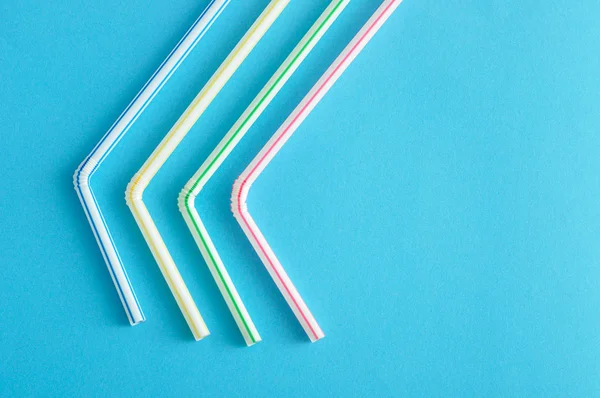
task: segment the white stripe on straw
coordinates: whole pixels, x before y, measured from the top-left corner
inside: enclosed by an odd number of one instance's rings
[[[76,170],[74,176],[74,185],[111,276],[130,323],[132,326],[145,321],[145,317],[139,304],[113,240],[91,187],[91,178],[105,159],[178,68],[231,0],[212,0],[207,7],[150,79],[97,145]]]
[[[237,324],[248,346],[260,341],[260,337],[205,227],[194,205],[196,197],[225,160],[297,69],[351,0],[333,0],[320,17],[290,54],[242,115],[209,156],[199,169],[184,187],[179,196],[179,208]]]
[[[248,211],[246,202],[251,186],[265,168],[318,103],[392,13],[399,5],[402,0],[386,0],[378,9],[326,72],[303,100],[235,182],[232,194],[232,210],[236,218],[272,277],[312,342],[316,341],[322,338],[324,334],[306,305]]]
[[[213,100],[288,4],[290,0],[273,0],[245,35],[194,100],[128,185],[126,193],[126,200],[179,306],[196,340],[209,336],[209,332],[168,250],[143,201],[142,197],[145,189],[195,123],[204,112]]]

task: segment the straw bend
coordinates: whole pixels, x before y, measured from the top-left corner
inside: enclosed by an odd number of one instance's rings
[[[106,158],[162,88],[210,27],[230,1],[228,0],[212,0],[203,12],[161,65],[113,125],[76,170],[73,177],[75,188],[102,254],[131,326],[146,320],[128,277],[123,264],[91,186],[91,178]]]
[[[287,5],[290,0],[273,0],[245,35],[223,63],[137,173],[133,177],[126,190],[126,200],[142,233],[186,320],[196,340],[200,340],[209,334],[208,330],[177,268],[175,263],[150,214],[143,201],[143,193],[154,177],[203,113],[260,40]]]
[[[323,97],[392,13],[398,7],[402,0],[385,0],[365,25],[333,63],[307,95],[239,177],[234,184],[231,199],[233,212],[235,217],[261,259],[310,339],[314,342],[322,338],[324,334],[285,271],[248,211],[246,201],[252,184]]]
[[[195,206],[195,200],[203,188],[247,132],[301,64],[346,6],[350,0],[334,0],[326,9],[278,69],[242,115],[184,187],[179,196],[179,208],[241,332],[247,344],[251,345],[261,340],[258,333],[201,219]]]

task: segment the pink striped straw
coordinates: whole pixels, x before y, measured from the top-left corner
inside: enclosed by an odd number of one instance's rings
[[[385,0],[359,32],[333,63],[307,95],[234,183],[231,201],[234,215],[291,308],[312,342],[316,341],[324,337],[323,332],[316,321],[248,211],[246,202],[251,186],[274,157],[357,56],[403,0]]]

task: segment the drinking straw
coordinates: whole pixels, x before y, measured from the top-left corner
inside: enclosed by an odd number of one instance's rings
[[[285,271],[248,211],[246,201],[252,184],[295,131],[346,69],[401,2],[403,0],[386,0],[382,4],[350,43],[333,63],[312,89],[235,182],[232,194],[232,210],[236,218],[272,277],[312,342],[316,341],[322,338],[324,334]]]
[[[142,167],[133,177],[126,190],[126,200],[155,258],[196,340],[201,339],[208,336],[209,332],[167,248],[154,222],[143,201],[143,194],[148,185],[195,123],[203,113],[287,5],[290,0],[272,0],[265,10],[241,40],[162,141]]]
[[[232,314],[248,346],[260,341],[257,331],[198,213],[194,205],[196,197],[243,137],[282,88],[344,9],[350,0],[333,0],[271,78],[246,110],[184,187],[179,196],[179,208]]]
[[[74,182],[75,188],[102,254],[131,326],[146,320],[128,277],[123,264],[91,186],[91,178],[102,163],[170,78],[218,17],[231,0],[212,0],[165,60],[92,151],[84,160],[74,173]]]

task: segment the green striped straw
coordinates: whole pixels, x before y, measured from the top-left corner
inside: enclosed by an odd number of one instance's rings
[[[242,115],[182,190],[179,196],[179,208],[237,324],[247,344],[251,345],[261,340],[253,323],[207,231],[202,222],[194,205],[195,199],[212,176],[293,74],[347,5],[350,0],[334,0],[327,8],[291,53]]]

